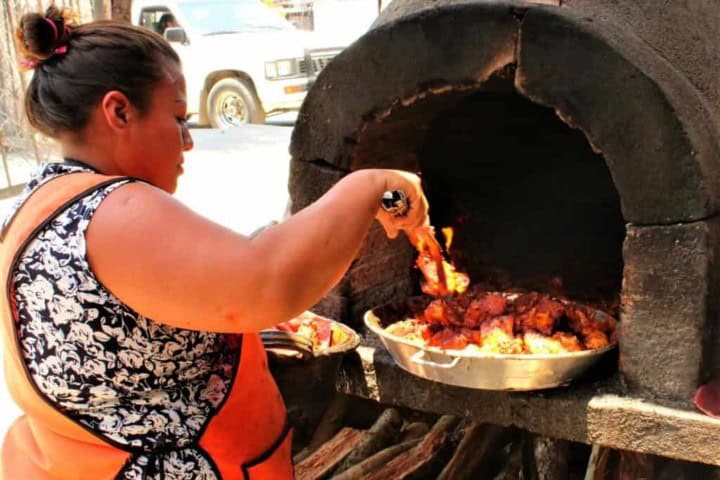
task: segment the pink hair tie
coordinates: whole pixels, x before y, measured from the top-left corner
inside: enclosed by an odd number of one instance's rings
[[[46,17],[45,18],[46,22],[52,27],[54,34],[54,38],[53,43],[57,43],[60,39],[60,35],[57,27],[54,21]],[[58,47],[53,50],[52,55],[61,55],[67,53],[68,48],[67,43]],[[63,34],[68,34],[71,30],[66,26],[64,25]]]
[[[35,60],[30,60],[24,59],[26,60],[22,60],[19,62],[21,66],[32,69],[36,68],[38,66],[39,62]]]
[[[53,42],[57,42],[59,39],[59,32],[57,27],[54,22],[50,19],[46,17],[44,17],[45,21],[51,26],[54,32],[54,38]]]

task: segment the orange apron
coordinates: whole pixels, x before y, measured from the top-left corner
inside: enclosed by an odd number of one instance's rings
[[[15,265],[31,240],[54,218],[75,202],[94,191],[122,179],[90,173],[70,173],[51,179],[31,194],[9,225],[0,248],[0,274],[6,284],[6,296],[0,302],[5,378],[10,395],[25,413],[12,424],[3,442],[0,469],[0,480],[91,479],[114,479],[133,456],[131,452],[108,442],[99,435],[64,414],[36,387],[23,361],[16,329],[17,314],[11,280]],[[291,434],[282,398],[268,370],[266,354],[258,334],[244,334],[239,337],[242,343],[240,358],[235,377],[223,404],[210,421],[196,444],[213,462],[219,478],[226,480],[284,480],[294,478],[291,460]]]

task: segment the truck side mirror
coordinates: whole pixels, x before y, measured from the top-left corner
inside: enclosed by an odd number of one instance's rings
[[[166,40],[171,43],[180,43],[184,45],[189,43],[185,32],[183,28],[179,27],[170,27],[164,31],[163,35]]]

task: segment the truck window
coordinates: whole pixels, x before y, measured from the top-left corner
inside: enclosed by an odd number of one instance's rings
[[[281,14],[266,6],[259,0],[227,0],[229,1],[180,3],[178,7],[183,16],[190,24],[194,32],[201,35],[211,35],[249,31],[276,30],[294,30],[293,26],[283,18]]]
[[[162,26],[160,21],[163,15],[170,15],[170,11],[164,7],[153,7],[141,9],[139,25],[162,35]]]

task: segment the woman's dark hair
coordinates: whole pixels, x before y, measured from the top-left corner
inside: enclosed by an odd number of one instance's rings
[[[23,16],[16,33],[23,65],[35,70],[25,95],[25,109],[31,125],[47,135],[55,137],[61,132],[78,132],[87,124],[92,110],[108,91],[116,90],[122,92],[142,112],[147,110],[154,85],[166,75],[168,59],[180,64],[178,55],[163,38],[150,30],[115,21],[99,21],[78,25],[71,23],[71,12],[51,5],[44,14],[31,13]]]

